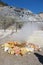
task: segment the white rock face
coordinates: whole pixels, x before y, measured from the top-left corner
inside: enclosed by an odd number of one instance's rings
[[[16,8],[16,7],[12,7],[12,8],[9,6],[0,7],[0,17],[4,16],[4,20],[6,20],[7,18],[19,19],[19,20],[22,20],[22,23],[24,20],[26,23],[27,21],[42,21],[41,17],[38,16],[37,14],[33,14],[30,10],[27,10],[22,8]],[[2,21],[3,21],[3,18],[2,18]],[[8,17],[6,18],[6,17]],[[1,18],[0,19],[1,19]]]

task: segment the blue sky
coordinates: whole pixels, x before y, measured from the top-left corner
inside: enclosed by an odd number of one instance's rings
[[[21,8],[25,8],[30,10],[34,13],[36,13],[43,12],[43,0],[1,0],[6,3],[7,3],[11,6],[20,7]]]

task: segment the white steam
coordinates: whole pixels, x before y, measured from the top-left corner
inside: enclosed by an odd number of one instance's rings
[[[24,25],[20,32],[17,33],[17,34],[13,34],[13,38],[14,38],[14,40],[19,41],[19,42],[28,41],[28,42],[33,42],[33,41],[31,41],[32,39],[31,39],[32,38],[31,36],[34,34],[35,31],[41,31],[43,29],[43,24],[39,22],[30,22]],[[35,33],[36,34],[36,33]],[[31,38],[30,37],[31,37]],[[30,40],[30,41],[29,40]]]

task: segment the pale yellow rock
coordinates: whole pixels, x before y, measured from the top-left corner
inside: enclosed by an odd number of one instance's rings
[[[14,50],[11,48],[9,48],[8,53],[10,54],[14,54]]]
[[[11,54],[14,54],[14,51],[11,51]]]
[[[29,53],[29,49],[28,49],[24,47],[25,48],[21,48],[21,54],[23,54],[23,55],[27,53],[28,51]]]
[[[7,43],[3,44],[2,43],[2,47],[9,47],[9,44]]]

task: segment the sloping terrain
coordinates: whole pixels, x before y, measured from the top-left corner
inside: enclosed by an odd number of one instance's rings
[[[16,41],[20,41],[20,42],[22,41],[23,42],[23,41],[29,41],[29,38],[34,44],[36,42],[39,44],[39,41],[41,45],[43,45],[42,42],[40,42],[40,41],[42,41],[42,38],[43,38],[43,33],[41,37],[41,33],[43,31],[43,22],[42,21],[43,21],[43,19],[41,17],[39,17],[39,15],[35,14],[32,13],[30,10],[27,10],[22,8],[16,8],[16,7],[4,6],[3,8],[2,6],[0,7],[0,27],[1,29],[6,29],[6,28],[8,29],[11,28],[12,31],[13,31],[13,33],[12,32],[10,32],[10,29],[9,32],[7,31],[7,33],[5,33],[5,30],[4,33],[2,31],[3,35],[1,39],[1,36],[0,36],[0,41],[2,43],[6,42],[6,41],[10,41],[11,40],[13,41],[14,40],[15,41],[16,40]],[[14,33],[14,29],[15,29],[15,22],[22,22],[22,23],[25,23],[21,30],[18,33],[16,32],[16,33]],[[34,34],[33,32],[35,31],[41,31],[39,32],[39,35],[37,35],[37,33],[35,33],[35,36],[33,35]],[[32,35],[32,37],[30,38],[30,36]],[[37,39],[36,39],[38,37],[38,42]],[[35,38],[35,41],[33,40]],[[18,25],[18,23],[17,24]],[[2,35],[2,34],[1,34]],[[34,37],[33,36],[34,36]],[[35,38],[36,37],[36,38]],[[3,41],[3,42],[2,42]]]
[[[0,6],[0,29],[6,28],[15,23],[16,22],[22,22],[26,23],[24,22],[36,21],[34,22],[41,21],[39,22],[43,21],[43,20],[39,15],[35,14],[34,14],[29,10],[21,8],[12,7],[8,6]]]

